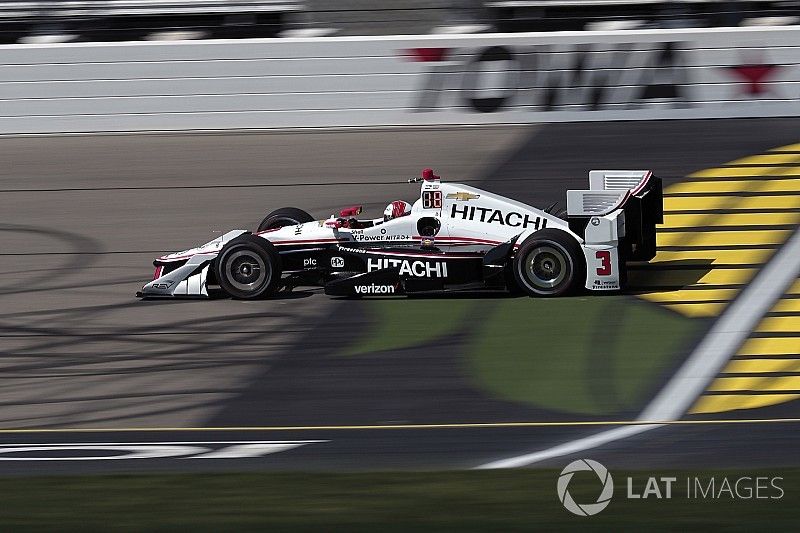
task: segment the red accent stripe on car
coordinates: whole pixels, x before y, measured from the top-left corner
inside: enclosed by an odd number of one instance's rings
[[[652,171],[648,171],[646,175],[635,188],[631,191],[631,195],[635,195],[637,194],[645,187],[649,180],[652,175]]]
[[[409,252],[389,251],[383,251],[379,249],[364,249],[364,253],[378,255],[408,257],[435,257],[443,260],[448,259],[470,259],[484,255],[478,252],[470,253],[465,252],[459,253],[430,253],[410,251]]]
[[[306,239],[304,240],[296,240],[274,241],[270,241],[273,245],[277,246],[297,244],[312,244],[321,243],[352,242],[354,241],[345,241],[337,239]]]
[[[276,227],[278,228],[273,228],[260,231],[255,233],[255,235],[260,235],[264,234],[278,231],[284,228],[282,227]]]
[[[466,237],[435,237],[434,241],[441,241],[450,243],[461,242],[471,243],[486,244],[501,244],[506,241],[500,241],[485,239]],[[421,236],[414,236],[414,239],[421,239]]]

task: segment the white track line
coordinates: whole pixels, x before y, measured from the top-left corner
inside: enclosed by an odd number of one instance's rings
[[[741,346],[763,317],[800,274],[800,228],[792,236],[725,311],[671,379],[638,416],[637,421],[663,420],[669,421],[678,419],[685,414],[697,397],[702,393],[731,357]],[[663,426],[662,424],[621,426],[543,450],[489,462],[475,468],[482,469],[510,468],[525,466],[553,458],[581,452],[623,439]]]
[[[50,443],[46,442],[30,443],[6,443],[0,444],[0,448],[7,447],[32,446],[53,446],[57,447],[92,446],[143,445],[185,445],[208,444],[215,445],[219,444],[232,445],[255,444],[276,444],[297,443],[308,444],[330,442],[326,440],[291,440],[275,441],[270,441],[171,441],[167,442],[161,441],[129,442],[97,442],[87,441],[67,443]]]

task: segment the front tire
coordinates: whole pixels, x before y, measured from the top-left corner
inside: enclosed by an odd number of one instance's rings
[[[561,296],[574,292],[585,283],[585,262],[582,249],[574,237],[560,229],[548,228],[536,232],[523,241],[513,260],[512,267],[515,282],[520,289],[530,296],[550,297]]]
[[[248,234],[244,234],[226,243],[215,260],[214,269],[220,287],[232,297],[240,299],[255,299],[273,295],[277,290],[280,283],[282,271],[280,257],[272,244],[261,238]]]
[[[292,207],[285,207],[274,211],[268,214],[259,225],[257,231],[260,232],[268,230],[275,229],[286,226],[295,225],[311,222],[315,220],[310,214],[301,209]]]

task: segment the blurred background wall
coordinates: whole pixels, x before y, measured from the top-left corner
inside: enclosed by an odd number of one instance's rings
[[[512,34],[229,40],[31,45],[0,46],[0,133],[33,133],[303,128],[456,124],[516,124],[569,121],[788,116],[800,115],[800,28],[751,28]]]
[[[800,114],[800,32],[795,1],[530,0],[388,0],[377,3],[360,0],[82,0],[50,2],[0,2],[0,54],[0,134],[27,133],[255,129],[462,124],[518,124],[562,121],[787,116]]]
[[[0,41],[6,43],[96,41],[122,41],[143,39],[258,38],[285,36],[423,34],[432,33],[455,33],[606,30],[661,28],[763,26],[781,26],[797,24],[800,19],[800,0],[404,0],[186,0],[55,0],[37,1],[1,0],[0,5]]]

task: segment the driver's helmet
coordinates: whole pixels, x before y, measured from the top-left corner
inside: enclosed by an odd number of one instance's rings
[[[384,221],[388,221],[400,217],[410,215],[412,207],[412,205],[404,201],[398,200],[392,202],[388,205],[384,211]]]

